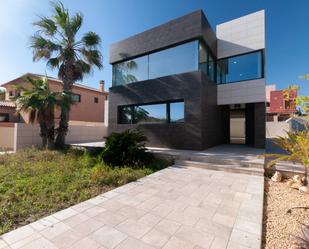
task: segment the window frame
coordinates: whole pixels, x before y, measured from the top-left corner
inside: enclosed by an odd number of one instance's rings
[[[73,93],[72,94],[72,102],[75,103],[81,103],[81,94]],[[73,96],[78,96],[78,101],[74,101],[73,99]]]
[[[99,103],[99,98],[98,97],[94,97],[94,102],[95,104]]]
[[[265,73],[264,63],[265,57],[264,53],[264,49],[259,49],[257,50],[251,51],[240,54],[235,55],[231,56],[224,57],[216,60],[216,82],[218,85],[222,85],[241,82],[247,81],[250,81],[259,79],[263,79],[265,77],[264,73]],[[260,53],[261,55],[261,77],[248,79],[244,80],[233,81],[222,83],[218,83],[217,74],[217,66],[219,62],[219,61],[228,59],[232,58],[246,55],[250,54],[254,54],[252,53]]]
[[[137,104],[123,105],[121,105],[117,106],[117,124],[120,125],[150,125],[157,124],[155,125],[162,124],[182,124],[186,122],[185,99],[178,99],[176,100],[165,101],[157,102],[153,102]],[[165,104],[166,116],[165,122],[149,122],[135,123],[134,120],[135,120],[134,115],[134,108],[136,107],[154,105],[158,105],[161,104]],[[170,104],[172,104],[173,103],[183,103],[184,107],[184,117],[182,122],[171,122]],[[127,107],[131,108],[131,123],[121,123],[120,121],[122,120],[121,115],[121,108],[124,108],[122,107]]]

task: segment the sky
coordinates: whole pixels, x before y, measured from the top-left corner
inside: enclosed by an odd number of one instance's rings
[[[106,89],[111,86],[112,71],[109,62],[109,48],[110,44],[196,10],[202,9],[214,30],[216,25],[265,8],[266,20],[266,84],[277,84],[277,88],[280,89],[292,84],[299,84],[301,95],[309,95],[309,81],[303,81],[299,79],[300,75],[309,74],[309,0],[298,0],[294,1],[288,0],[86,0],[63,0],[64,5],[69,9],[71,13],[82,12],[84,16],[84,23],[79,35],[89,31],[93,31],[99,34],[102,40],[103,70],[94,70],[93,74],[85,77],[82,83],[97,88],[101,79],[106,81]],[[38,20],[39,16],[51,15],[51,8],[48,0],[1,0],[0,17],[0,84],[18,77],[27,72],[56,76],[58,72],[47,69],[45,61],[37,62],[32,62],[32,52],[29,46],[29,38],[37,31],[32,23]]]

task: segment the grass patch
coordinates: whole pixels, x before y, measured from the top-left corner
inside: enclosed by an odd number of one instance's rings
[[[7,232],[19,226],[27,224],[47,215],[83,201],[116,187],[138,179],[170,165],[171,161],[160,159],[155,159],[148,165],[140,168],[122,167],[110,167],[101,162],[100,157],[97,153],[89,153],[76,150],[69,150],[64,152],[54,151],[43,151],[35,149],[31,149],[11,154],[0,156],[0,234]]]

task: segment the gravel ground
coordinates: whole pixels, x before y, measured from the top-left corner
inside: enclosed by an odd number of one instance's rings
[[[309,195],[307,194],[301,193],[297,190],[289,188],[286,184],[286,182],[276,183],[266,178],[265,183],[265,194],[264,209],[263,240],[263,248],[268,249],[288,249],[293,248],[293,239],[291,235],[300,235],[300,222],[307,224],[309,224],[309,210],[301,209],[294,209],[291,214],[287,214],[287,210],[293,207],[300,206],[309,206]]]

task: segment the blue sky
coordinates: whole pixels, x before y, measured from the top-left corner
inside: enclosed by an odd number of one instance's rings
[[[72,12],[81,11],[84,15],[84,23],[81,33],[91,30],[98,33],[102,39],[102,51],[104,58],[104,69],[100,71],[95,70],[93,74],[84,79],[84,83],[97,88],[99,80],[104,79],[108,88],[111,83],[111,67],[108,62],[108,52],[110,44],[195,10],[202,8],[213,28],[218,24],[262,9],[266,10],[266,78],[268,84],[276,83],[278,88],[283,88],[290,84],[299,84],[301,88],[301,94],[309,95],[309,81],[300,81],[297,76],[309,73],[309,0],[292,1],[288,0],[183,0],[76,0],[64,0],[63,2]],[[32,62],[32,55],[29,45],[29,38],[35,31],[32,23],[38,19],[36,15],[47,15],[51,12],[48,0],[9,0],[2,3],[0,11],[0,83],[6,82],[27,72],[31,72],[55,76],[56,72],[47,70],[44,62]]]

